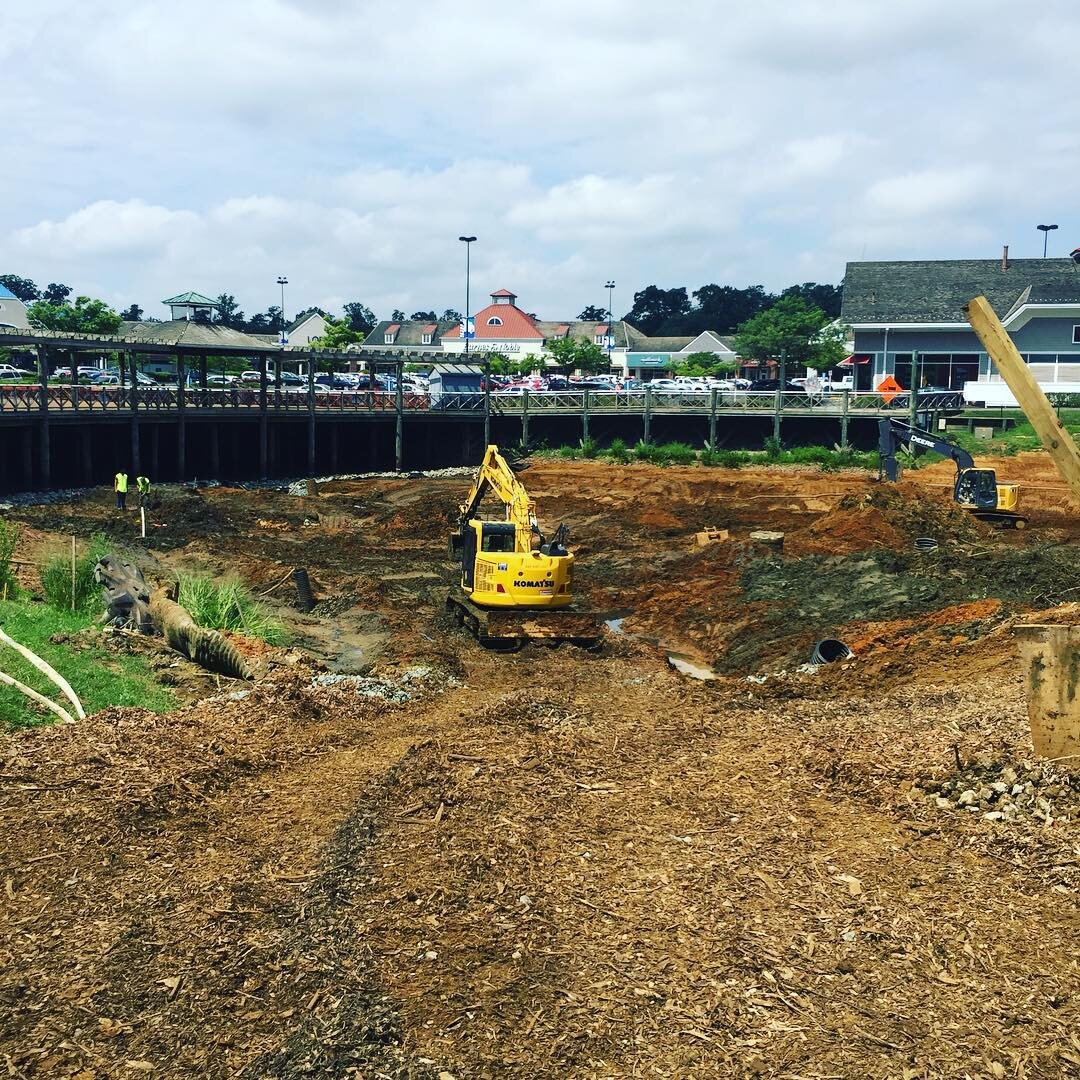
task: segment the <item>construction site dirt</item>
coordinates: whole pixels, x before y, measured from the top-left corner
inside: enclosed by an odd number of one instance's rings
[[[950,462],[912,472],[898,485],[879,485],[865,472],[756,467],[733,470],[538,460],[524,474],[544,526],[569,525],[578,605],[611,621],[599,650],[529,646],[515,654],[483,650],[443,609],[454,575],[445,544],[469,480],[459,476],[329,481],[315,497],[217,487],[162,490],[143,543],[104,489],[78,501],[11,510],[31,546],[105,533],[135,556],[149,581],[183,568],[239,578],[271,605],[293,637],[285,647],[240,642],[261,677],[234,683],[165,653],[161,665],[186,704],[172,713],[110,708],[72,726],[43,726],[4,735],[0,780],[0,1057],[12,1077],[499,1077],[1054,1078],[1080,1074],[1080,969],[1075,893],[1080,884],[1080,775],[1034,758],[1012,628],[1022,622],[1080,622],[1080,516],[1041,453],[985,462],[1022,485],[1027,530],[993,530],[952,505]],[[841,639],[855,656],[809,668],[815,641]],[[305,566],[318,604],[303,613],[290,574]],[[123,635],[86,631],[112,649],[161,647]],[[684,676],[668,657],[686,658],[707,680]],[[783,546],[751,537],[758,529],[784,533]],[[699,545],[694,535],[713,526],[722,539]]]

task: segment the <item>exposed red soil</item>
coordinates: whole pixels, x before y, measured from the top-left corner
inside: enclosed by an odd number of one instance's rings
[[[41,728],[3,737],[0,796],[6,838],[0,862],[0,1058],[14,1077],[208,1076],[475,1077],[1015,1077],[1048,1080],[1080,1071],[1080,973],[1075,956],[1079,786],[1067,773],[1034,763],[1011,627],[1024,619],[1076,621],[1074,524],[1040,461],[1022,462],[1032,528],[1021,534],[992,533],[949,506],[942,475],[911,474],[897,492],[858,474],[537,463],[525,475],[545,525],[570,524],[581,601],[627,619],[597,655],[566,647],[501,655],[482,651],[444,615],[445,533],[467,486],[463,477],[326,483],[319,498],[223,490],[164,493],[153,544],[139,555],[152,575],[184,566],[240,577],[263,593],[298,636],[290,651],[254,647],[268,674],[165,716],[113,708],[72,727]],[[938,804],[937,785],[1009,769],[1036,776],[1050,813],[1006,823]],[[79,506],[19,510],[37,548],[70,531],[132,537],[103,492]],[[856,659],[807,675],[796,668],[826,629],[853,645]],[[301,653],[354,662],[382,683],[314,685],[323,667]],[[725,673],[707,684],[685,680],[665,663],[669,649],[720,663]],[[322,600],[311,617],[299,615],[288,572],[307,566]],[[766,527],[786,532],[783,554],[768,553],[748,537]],[[710,524],[731,531],[727,541],[698,548],[692,534]],[[938,553],[917,556],[912,539],[931,530]]]

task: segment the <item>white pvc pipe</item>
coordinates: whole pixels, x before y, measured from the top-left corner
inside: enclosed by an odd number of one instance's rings
[[[85,719],[86,713],[79,699],[68,682],[49,664],[30,650],[12,639],[0,627],[0,641],[12,647],[54,683],[73,705],[79,719]]]
[[[75,724],[74,720],[66,710],[56,703],[40,694],[36,691],[8,675],[0,670],[0,683],[12,686],[34,701],[58,715],[65,724]]]

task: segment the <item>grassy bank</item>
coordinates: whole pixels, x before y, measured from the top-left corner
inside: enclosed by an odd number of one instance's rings
[[[89,713],[111,705],[139,705],[155,711],[166,711],[176,705],[172,694],[156,683],[151,669],[142,657],[119,656],[97,647],[84,649],[49,641],[52,636],[74,634],[93,624],[93,616],[58,609],[45,604],[19,600],[0,601],[0,624],[10,636],[42,657],[70,682]],[[0,686],[0,728],[28,727],[52,719],[52,715],[40,709],[12,687]],[[43,694],[58,699],[56,688],[30,664],[6,646],[0,646],[0,667],[10,675]]]
[[[618,464],[641,462],[662,466],[683,465],[700,465],[706,467],[737,468],[753,465],[797,465],[814,466],[826,472],[844,468],[876,469],[878,460],[876,451],[865,452],[852,449],[842,450],[820,446],[785,448],[770,439],[762,450],[698,450],[686,443],[646,444],[641,442],[629,447],[621,440],[615,439],[608,448],[602,449],[594,440],[588,439],[575,446],[535,450],[532,456],[570,460],[598,460]]]

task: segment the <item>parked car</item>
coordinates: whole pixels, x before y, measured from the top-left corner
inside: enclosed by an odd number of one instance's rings
[[[104,371],[98,373],[96,377],[90,380],[93,386],[120,386],[120,377],[118,373]],[[138,371],[136,375],[136,385],[156,387],[160,385],[155,380]],[[127,374],[124,385],[130,387],[132,383],[130,372]]]
[[[326,389],[343,390],[354,389],[356,385],[353,379],[337,373],[323,373],[315,376],[315,384]]]
[[[21,378],[29,375],[32,373],[8,364],[4,364],[0,366],[0,379],[17,378]]]
[[[751,392],[774,392],[780,389],[780,380],[777,378],[763,378],[753,380],[748,388]],[[784,387],[785,391],[803,391],[803,386],[791,379],[787,379]]]

